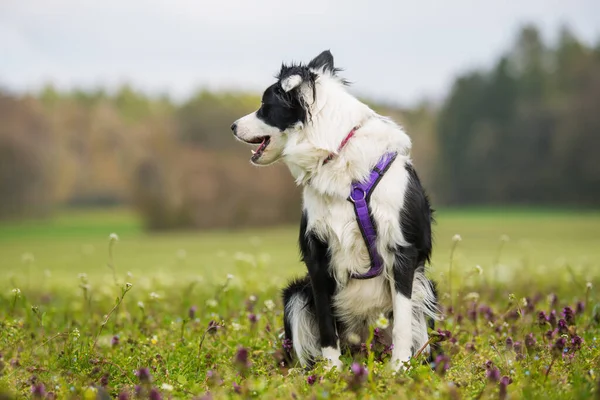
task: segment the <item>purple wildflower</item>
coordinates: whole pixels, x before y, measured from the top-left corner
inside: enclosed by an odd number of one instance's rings
[[[452,337],[451,331],[438,329],[437,331],[438,335],[438,341],[441,342],[448,340]]]
[[[57,398],[56,394],[53,392],[48,392],[46,396],[45,400],[56,400]]]
[[[140,382],[145,383],[149,383],[151,380],[151,376],[149,371],[148,368],[140,368],[137,372],[136,370],[136,375],[140,381]]]
[[[37,383],[31,387],[31,391],[33,399],[34,398],[43,398],[46,394],[45,387],[43,383]]]
[[[513,347],[515,352],[518,354],[522,353],[523,349],[523,344],[519,341],[515,341]]]
[[[233,385],[234,392],[238,394],[241,394],[242,389],[240,385],[236,382],[233,382],[232,387]]]
[[[250,368],[249,353],[247,349],[243,347],[239,347],[235,356],[235,363],[239,368],[243,369]]]
[[[525,345],[528,350],[532,350],[534,349],[536,344],[536,340],[532,332],[525,336]]]
[[[111,340],[111,346],[114,347],[118,346],[120,342],[119,336],[118,335],[114,335]]]
[[[443,375],[447,372],[450,367],[450,359],[448,355],[444,354],[439,354],[436,358],[434,362],[435,366],[435,370],[438,374]]]
[[[469,342],[465,345],[465,349],[470,352],[472,352],[476,351],[476,348],[474,344],[475,343]]]
[[[367,369],[361,364],[354,362],[351,366],[351,370],[352,374],[349,379],[349,385],[352,390],[358,390],[366,380],[368,375]]]
[[[512,350],[512,349],[514,345],[513,339],[509,336],[506,340],[506,346],[508,350]]]
[[[121,391],[118,396],[118,400],[129,400],[129,396],[128,392],[124,391]]]
[[[293,347],[293,344],[291,339],[287,338],[283,340],[283,348],[288,351],[291,351]]]
[[[158,390],[159,389],[153,388],[152,388],[149,394],[149,399],[152,400],[162,400],[162,396]]]
[[[521,316],[518,310],[511,310],[505,317],[505,319],[511,321],[518,320],[520,317]]]
[[[573,351],[577,351],[581,349],[581,344],[582,346],[583,341],[581,337],[577,335],[576,335],[572,337],[571,342],[573,350]]]
[[[101,378],[100,380],[100,384],[102,387],[106,387],[108,384],[109,379],[109,375],[108,374],[104,374]]]
[[[552,347],[552,353],[554,357],[557,357],[561,355],[564,349],[566,344],[566,340],[562,337],[560,337],[554,344]]]
[[[552,327],[552,328],[556,328],[557,322],[556,311],[554,310],[552,310],[548,316],[548,321]]]
[[[544,335],[547,340],[552,340],[556,334],[557,332],[557,330],[555,330],[549,329]]]
[[[499,386],[499,397],[501,400],[506,399],[507,395],[507,386],[512,383],[512,379],[507,376],[503,376],[500,381]]]
[[[548,321],[548,317],[544,311],[540,311],[538,314],[538,323],[540,326],[544,326]]]
[[[197,311],[197,307],[198,306],[194,305],[190,307],[188,311],[188,316],[190,320],[193,320],[195,317]]]
[[[207,331],[212,334],[216,333],[218,329],[220,326],[216,321],[212,320],[211,320],[208,325]]]
[[[316,376],[314,375],[310,375],[309,377],[308,375],[307,382],[309,385],[313,385],[316,381]]]
[[[256,315],[252,313],[248,315],[248,318],[251,324],[255,324],[256,323],[258,319]]]
[[[499,382],[500,378],[500,372],[498,368],[497,367],[493,367],[493,368],[488,369],[486,376],[489,381],[494,383]]]
[[[564,319],[560,319],[558,322],[558,330],[559,334],[567,334],[568,332],[568,328],[567,323]]]
[[[142,392],[142,387],[140,385],[136,385],[134,388],[134,392],[136,396],[136,397],[140,397],[140,396]]]
[[[468,312],[467,310],[467,315],[468,319],[475,323],[477,319],[477,310],[474,304],[473,307],[469,308]]]
[[[376,327],[378,328],[375,328],[373,334],[374,332],[374,338],[376,339],[380,339],[382,337],[382,333],[380,328]]]
[[[572,308],[567,306],[568,307],[564,307],[563,311],[562,315],[563,314],[565,320],[568,325],[574,325],[575,321],[575,316],[574,312]]]
[[[576,304],[576,308],[575,313],[578,315],[582,314],[584,312],[585,308],[585,303],[581,301],[580,301]]]

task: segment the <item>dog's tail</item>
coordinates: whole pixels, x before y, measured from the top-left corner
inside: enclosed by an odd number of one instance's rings
[[[308,367],[312,365],[314,361],[321,353],[319,346],[318,326],[314,311],[314,303],[312,290],[308,276],[306,277],[292,281],[283,291],[284,317],[285,340],[284,345],[290,357],[292,355],[290,345],[298,360],[303,367]]]
[[[411,299],[412,303],[413,319],[413,348],[416,352],[428,342],[428,332],[427,328],[434,329],[434,321],[441,319],[437,300],[437,291],[434,282],[428,279],[425,275],[424,268],[420,267],[415,272]],[[425,352],[432,356],[432,346],[427,346]]]

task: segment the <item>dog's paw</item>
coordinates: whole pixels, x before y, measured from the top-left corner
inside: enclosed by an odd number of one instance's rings
[[[400,354],[393,354],[393,355],[390,362],[390,366],[394,371],[398,372],[402,372],[407,370],[408,368],[408,361],[410,360],[411,356],[410,352],[408,352],[404,354],[398,353]]]
[[[326,362],[324,367],[326,371],[330,371],[333,367],[337,367],[337,371],[341,371],[343,364],[340,359],[341,354],[340,350],[330,347],[323,349],[322,353],[324,358]]]

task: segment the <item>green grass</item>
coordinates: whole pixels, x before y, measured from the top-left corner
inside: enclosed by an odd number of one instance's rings
[[[142,385],[145,391],[156,387],[165,398],[188,398],[209,393],[215,398],[241,397],[278,398],[353,398],[357,393],[365,398],[498,398],[500,385],[487,379],[486,361],[491,361],[501,375],[513,379],[506,389],[510,398],[588,398],[599,391],[600,353],[598,346],[600,311],[596,290],[600,285],[600,213],[517,210],[440,211],[436,217],[434,258],[428,274],[438,281],[446,318],[436,327],[451,331],[454,339],[440,343],[450,363],[448,371],[435,371],[415,359],[407,373],[392,374],[386,367],[387,354],[377,354],[367,383],[351,375],[347,356],[344,372],[325,372],[320,364],[311,373],[280,366],[282,320],[279,290],[290,277],[305,273],[297,251],[297,227],[234,231],[191,232],[146,234],[136,217],[124,210],[64,212],[49,220],[0,225],[0,397],[31,397],[31,387],[41,383],[59,398],[94,398],[132,392],[140,382],[134,371],[149,367],[153,382]],[[551,349],[561,332],[546,340],[544,335],[551,327],[538,325],[538,312],[556,310],[559,320],[564,306],[575,307],[581,300],[586,306],[564,334],[569,343],[576,335],[583,339],[582,349],[554,357]],[[537,344],[516,352],[505,344],[507,336],[522,344],[531,332]],[[248,349],[251,366],[247,369],[233,362],[239,347]],[[109,233],[119,234],[119,242],[113,242],[109,256]],[[207,331],[210,321],[217,321],[224,326]],[[450,253],[454,245],[451,281],[449,285]],[[470,320],[474,303],[479,311],[475,321]],[[547,303],[550,293],[558,296],[555,305]],[[191,306],[198,307],[192,319],[188,315]],[[258,322],[250,323],[249,314],[257,315]],[[313,374],[317,381],[311,385],[306,380]],[[453,235],[460,234],[461,242],[452,242]],[[119,345],[110,344],[115,335],[119,337]],[[117,280],[107,264],[113,262]],[[133,284],[125,294],[126,282]]]

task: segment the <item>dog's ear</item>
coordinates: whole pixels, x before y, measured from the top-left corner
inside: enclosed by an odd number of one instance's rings
[[[281,80],[281,85],[282,89],[286,92],[288,92],[299,86],[303,81],[302,77],[299,75],[295,74],[290,76],[289,76]]]
[[[334,59],[332,54],[329,50],[325,50],[308,63],[308,68],[312,70],[319,70],[333,72],[335,71],[334,66]]]

